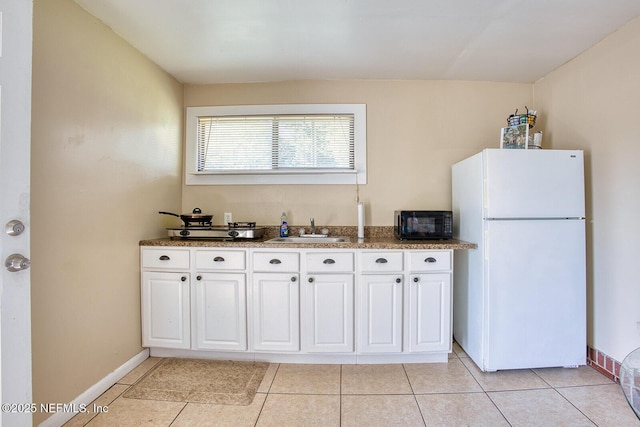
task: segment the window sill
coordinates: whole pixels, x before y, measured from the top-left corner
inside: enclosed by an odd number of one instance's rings
[[[366,172],[351,172],[349,173],[310,173],[298,174],[294,173],[280,174],[250,174],[246,175],[238,174],[193,174],[187,173],[185,177],[185,185],[255,185],[288,184],[366,184]]]

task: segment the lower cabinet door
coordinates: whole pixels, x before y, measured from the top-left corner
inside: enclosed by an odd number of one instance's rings
[[[359,353],[394,353],[402,351],[402,331],[403,283],[402,274],[385,274],[381,275],[365,274],[361,275],[360,290],[360,322]]]
[[[203,273],[195,275],[193,305],[195,310],[194,341],[193,345],[194,349],[224,350],[247,350],[246,299],[246,276],[242,273]]]
[[[189,273],[147,272],[142,272],[141,302],[142,306],[142,343],[144,347],[156,347],[190,349],[190,289]]]
[[[410,278],[409,313],[409,352],[435,351],[447,351],[451,349],[451,274],[412,274]]]
[[[300,351],[299,284],[299,273],[254,273],[252,281],[253,305],[252,309],[253,319],[253,349],[271,351]]]
[[[354,352],[354,278],[353,274],[309,274],[300,285],[301,289],[302,311],[301,318],[302,323],[303,351],[312,352]]]

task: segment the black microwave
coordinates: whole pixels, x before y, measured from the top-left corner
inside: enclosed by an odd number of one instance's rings
[[[399,210],[395,212],[394,233],[397,238],[403,240],[420,240],[451,239],[453,236],[453,216],[452,211]]]

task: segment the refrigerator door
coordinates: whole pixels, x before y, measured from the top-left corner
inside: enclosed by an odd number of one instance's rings
[[[483,360],[475,362],[485,371],[508,369],[585,365],[586,361],[586,282],[585,259],[585,220],[486,220],[485,285],[485,302],[483,340]]]
[[[524,150],[488,149],[485,152],[484,173],[484,218],[581,218],[585,216],[583,151],[577,150]]]

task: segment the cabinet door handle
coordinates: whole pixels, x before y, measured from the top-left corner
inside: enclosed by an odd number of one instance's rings
[[[432,257],[427,257],[424,261],[424,262],[429,263],[433,263],[437,262],[436,258]]]
[[[281,264],[281,260],[277,259],[271,259],[269,262],[269,263],[274,265]]]
[[[396,283],[401,283],[402,279],[400,278],[396,278]]]
[[[292,276],[291,279],[292,282],[296,282],[297,280],[295,276]]]
[[[379,258],[375,260],[375,263],[382,264],[384,264],[388,262],[386,258]]]
[[[224,258],[220,256],[216,256],[213,260],[215,262],[224,262],[225,260]]]
[[[415,283],[419,282],[419,278],[418,277],[414,277],[413,280]]]
[[[326,259],[322,262],[325,264],[335,264],[335,260],[328,258],[330,259]]]
[[[315,282],[314,281],[314,279],[315,278],[312,277],[308,278],[308,282],[311,283]]]
[[[184,282],[188,279],[187,278],[186,276],[182,276],[181,279],[182,282]]]
[[[199,281],[203,280],[202,279],[202,276],[200,275],[199,275],[195,278]]]
[[[159,260],[164,261],[170,260],[170,257],[167,255],[161,255],[159,258]]]

